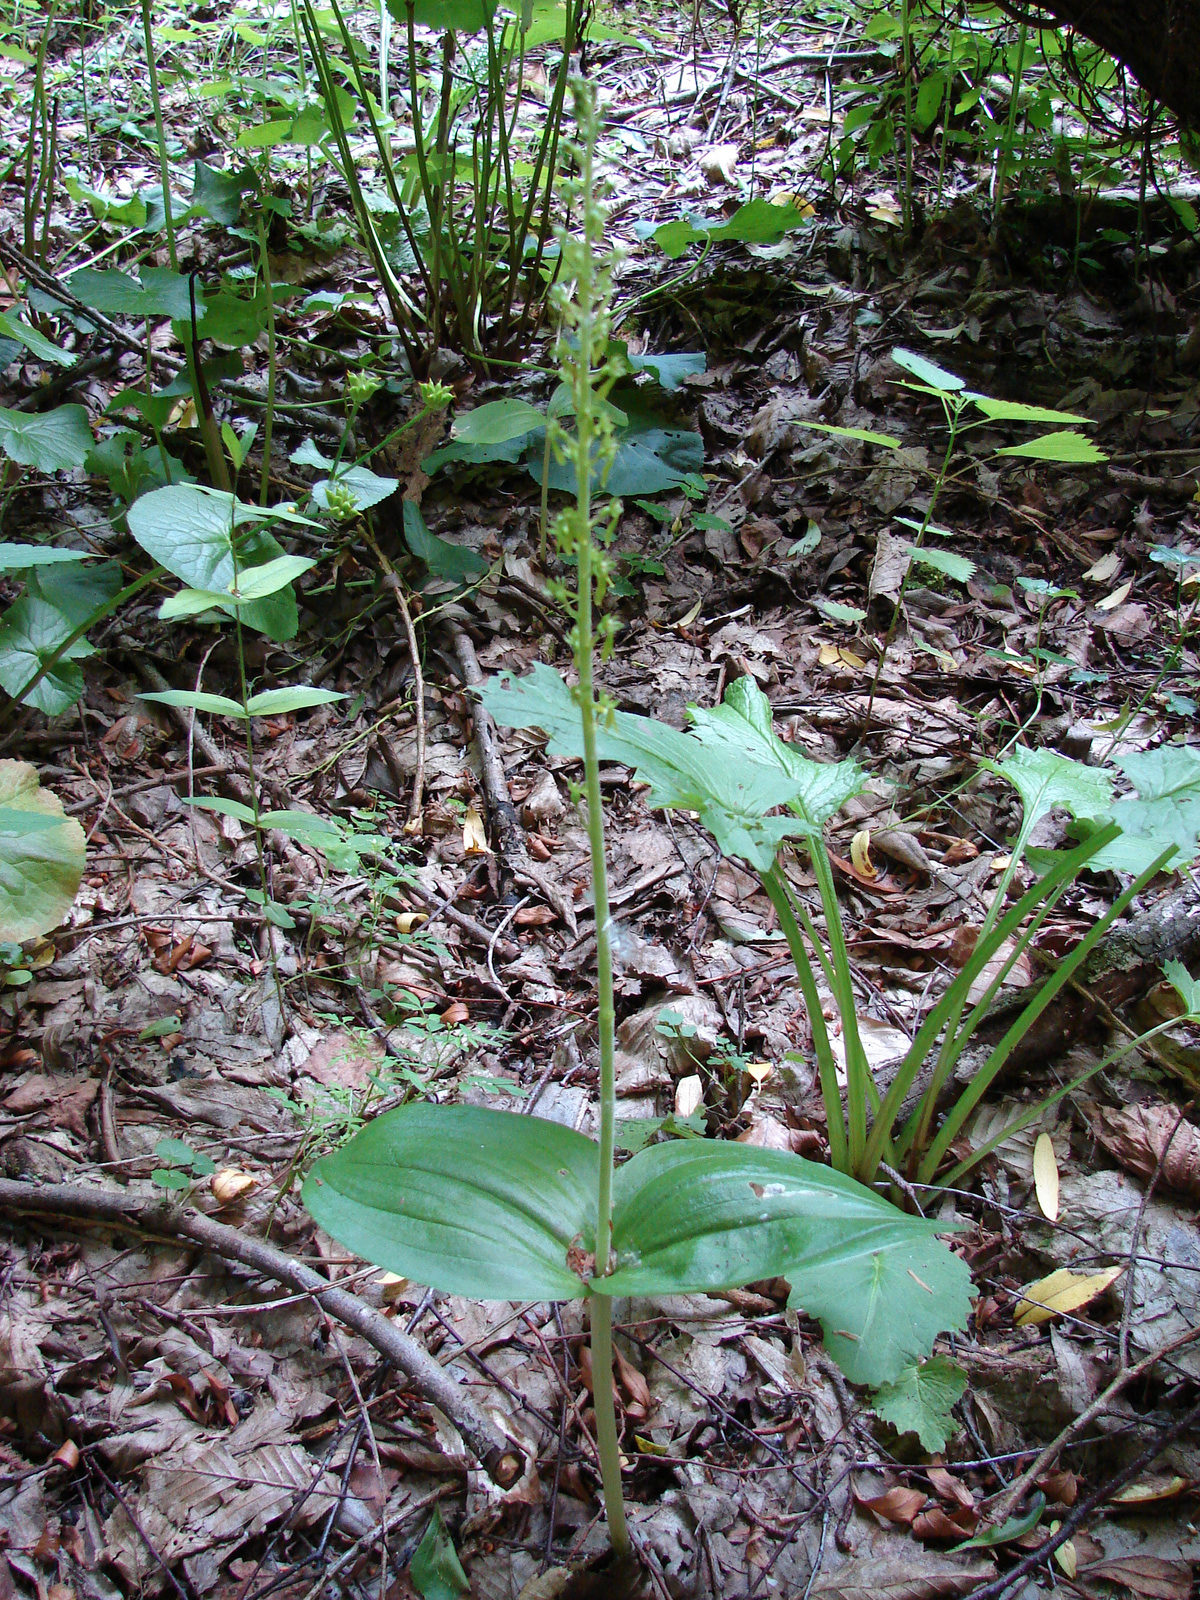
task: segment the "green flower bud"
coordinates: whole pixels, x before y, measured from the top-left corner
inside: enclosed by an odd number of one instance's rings
[[[356,514],[358,506],[357,497],[350,488],[343,484],[330,484],[325,492],[327,514],[336,522],[343,522],[349,520]]]
[[[428,381],[418,384],[418,394],[423,407],[431,411],[445,410],[454,398],[453,391],[445,384],[435,381]]]

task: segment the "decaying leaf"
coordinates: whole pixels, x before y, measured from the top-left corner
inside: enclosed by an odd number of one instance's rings
[[[821,1571],[811,1593],[826,1600],[946,1600],[966,1594],[993,1576],[995,1570],[990,1561],[940,1553],[915,1545],[886,1558],[868,1557],[850,1559],[834,1571]]]
[[[1028,1286],[1015,1311],[1014,1320],[1018,1326],[1027,1326],[1049,1321],[1053,1316],[1081,1309],[1107,1289],[1126,1270],[1123,1264],[1092,1274],[1060,1269]]]
[[[1092,1133],[1121,1165],[1141,1178],[1148,1179],[1160,1167],[1158,1182],[1200,1200],[1200,1129],[1184,1117],[1180,1109],[1166,1102],[1118,1109],[1101,1108],[1092,1121]]]

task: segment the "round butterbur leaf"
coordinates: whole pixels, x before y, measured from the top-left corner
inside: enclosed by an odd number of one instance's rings
[[[65,816],[59,798],[40,787],[36,770],[26,762],[0,760],[0,940],[20,943],[57,928],[74,901],[85,864],[87,843],[79,822]]]

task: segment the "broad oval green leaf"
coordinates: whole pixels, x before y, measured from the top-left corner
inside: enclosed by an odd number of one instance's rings
[[[28,413],[0,408],[0,449],[14,462],[46,473],[81,467],[95,444],[84,407],[72,403],[44,413]]]
[[[139,694],[140,699],[165,705],[169,707],[187,709],[245,720],[245,713],[240,703],[227,696],[201,691],[177,690],[158,691]]]
[[[117,270],[86,268],[78,270],[66,280],[66,286],[79,301],[104,315],[132,315],[142,318],[164,317],[190,321],[192,298],[189,277],[163,268],[141,267],[138,281]],[[198,283],[194,294],[197,320],[202,319],[207,309]]]
[[[995,452],[998,456],[1022,458],[1067,464],[1093,464],[1105,462],[1109,458],[1093,442],[1077,432],[1067,430],[1045,435],[1017,446],[1006,447]]]
[[[205,796],[194,796],[185,798],[184,803],[222,815],[229,816],[248,826],[254,826],[254,813],[252,808],[246,803],[223,797]]]
[[[0,313],[0,336],[14,340],[28,349],[37,359],[66,368],[72,367],[76,362],[76,356],[59,348],[32,326],[15,316]]]
[[[889,1382],[914,1360],[928,1353],[939,1331],[966,1326],[971,1274],[934,1235],[936,1224],[907,1216],[851,1178],[788,1153],[701,1139],[646,1148],[619,1170],[615,1177],[613,1239],[618,1270],[592,1285],[616,1295],[721,1290],[765,1277],[784,1276],[793,1287],[790,1302],[822,1320],[827,1349],[853,1382]]]
[[[265,598],[279,591],[316,565],[314,560],[296,555],[282,555],[260,565],[246,569],[239,573],[235,587],[230,588],[230,594],[234,599],[246,602]]]
[[[474,1107],[445,1107],[416,1103],[379,1116],[331,1157],[318,1161],[304,1184],[303,1201],[314,1218],[333,1238],[365,1259],[436,1289],[479,1299],[576,1299],[588,1293],[583,1279],[568,1264],[568,1250],[592,1248],[598,1177],[598,1145],[579,1133],[543,1119]]]
[[[0,939],[18,943],[50,931],[61,922],[74,900],[86,861],[86,839],[81,825],[74,819],[66,817],[58,797],[40,787],[36,770],[25,762],[0,760]]]
[[[321,689],[296,686],[264,691],[249,698],[246,708],[250,716],[258,717],[272,715],[281,715],[330,703],[346,698],[344,693]]]
[[[516,398],[505,398],[488,402],[456,417],[452,429],[452,437],[465,444],[493,445],[523,436],[537,428],[546,426],[546,414],[543,409]]]

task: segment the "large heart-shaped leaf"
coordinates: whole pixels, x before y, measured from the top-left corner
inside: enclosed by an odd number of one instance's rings
[[[35,769],[25,762],[0,760],[0,940],[19,942],[39,936],[59,925],[74,900],[85,864],[86,844],[83,829],[75,819],[65,817],[58,797],[40,787]]]
[[[784,1274],[792,1288],[789,1304],[821,1320],[826,1348],[851,1382],[875,1385],[894,1382],[905,1367],[928,1354],[939,1332],[965,1328],[970,1308],[970,1270],[934,1237],[915,1237],[881,1246],[873,1239],[864,1239],[860,1250],[791,1267]]]
[[[723,749],[731,760],[748,757],[762,766],[776,766],[798,785],[798,792],[788,803],[793,812],[814,829],[818,829],[862,788],[866,774],[853,758],[835,763],[817,763],[774,734],[772,709],[769,700],[748,673],[734,680],[727,690],[722,704],[712,709],[688,707],[697,738],[706,745]]]
[[[303,1199],[311,1214],[330,1235],[365,1259],[442,1291],[482,1299],[574,1299],[587,1293],[585,1283],[567,1262],[570,1248],[591,1249],[598,1179],[598,1146],[581,1134],[543,1119],[472,1107],[442,1107],[418,1103],[381,1115],[334,1155],[317,1162],[304,1186]]]
[[[0,685],[10,696],[17,696],[43,665],[69,638],[76,625],[56,607],[42,599],[26,594],[0,617]],[[57,662],[24,697],[23,703],[55,717],[76,703],[83,691],[83,677],[75,659],[91,654],[91,647],[81,639],[67,649]]]
[[[54,472],[82,466],[95,443],[83,406],[73,404],[60,406],[48,412],[30,413],[0,408],[0,450],[18,465],[30,466],[41,472]]]
[[[699,241],[771,244],[780,241],[785,234],[803,226],[812,213],[787,204],[778,204],[759,198],[747,202],[726,220],[691,217],[679,219],[659,227],[653,234],[654,241],[670,259],[678,259],[690,245]]]
[[[176,484],[146,493],[131,506],[128,513],[129,530],[150,556],[192,589],[220,593],[228,591],[235,578],[234,539],[236,534],[238,570],[260,566],[284,554],[280,545],[261,524],[261,512],[236,500],[232,495],[202,489],[199,485]],[[279,641],[293,637],[299,624],[295,595],[290,585],[267,597],[241,607],[242,620],[249,626]],[[237,608],[228,606],[231,616]]]
[[[164,268],[142,267],[139,272],[140,282],[117,270],[81,269],[66,280],[66,286],[83,304],[105,315],[129,314],[143,319],[161,317],[191,321],[192,293],[189,277]],[[197,282],[194,293],[197,320],[203,318],[206,309],[201,289]]]
[[[1200,751],[1190,746],[1164,746],[1144,752],[1132,752],[1116,759],[1137,792],[1137,799],[1122,799],[1112,807],[1112,819],[1122,827],[1122,838],[1100,853],[1094,864],[1107,865],[1111,851],[1119,855],[1119,848],[1125,841],[1138,841],[1152,859],[1169,843],[1176,843],[1179,853],[1172,861],[1173,868],[1190,860],[1197,854],[1197,840],[1200,835]]]
[[[1066,809],[1075,818],[1096,819],[1107,816],[1111,806],[1111,781],[1102,770],[1088,767],[1045,748],[1034,750],[1019,746],[1000,764],[985,760],[981,764],[1003,777],[1017,789],[1023,802],[1023,816],[1016,852],[1020,853],[1037,821],[1054,808]]]
[[[602,720],[596,732],[599,758],[629,766],[650,786],[649,805],[658,808],[697,811],[724,854],[741,857],[761,871],[769,870],[782,839],[804,830],[804,823],[767,814],[797,797],[802,784],[777,764],[763,765],[744,752],[706,748],[699,739],[653,719],[618,712]],[[580,707],[558,672],[538,662],[529,676],[516,681],[505,675],[484,685],[480,696],[487,710],[503,725],[540,728],[550,736],[549,751],[579,758],[583,752]]]

